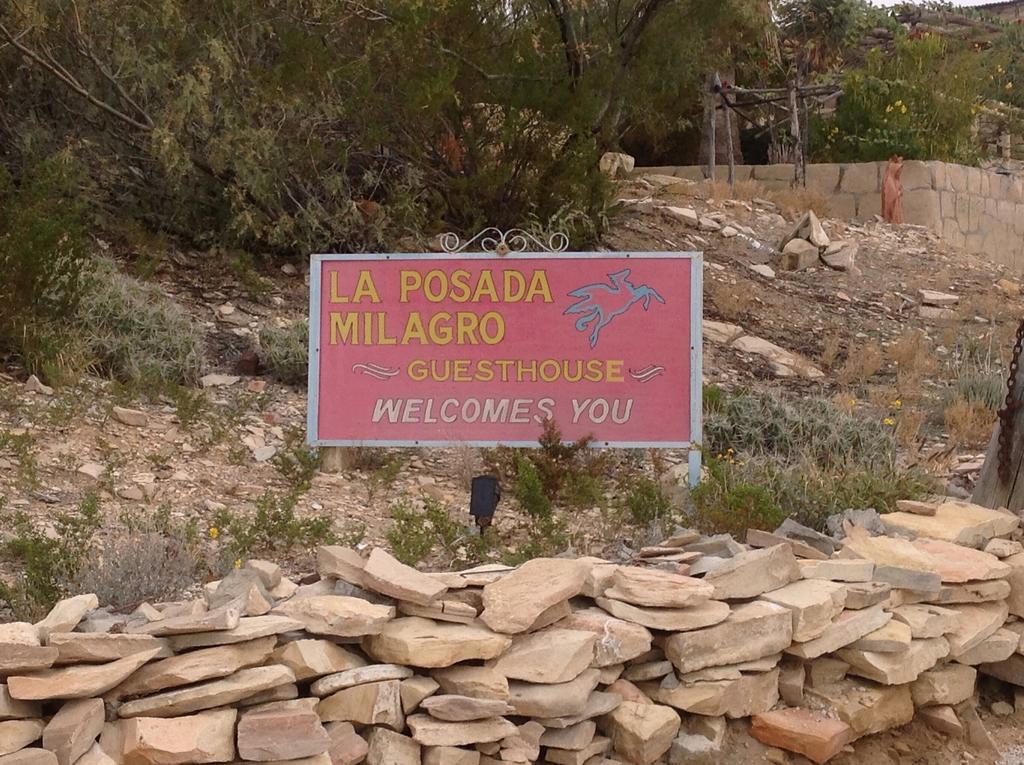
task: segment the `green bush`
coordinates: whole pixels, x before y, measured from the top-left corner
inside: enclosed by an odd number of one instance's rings
[[[789,400],[771,392],[742,392],[724,398],[714,412],[709,412],[704,424],[705,452],[712,456],[734,454],[762,456],[783,464],[792,464],[809,458],[824,466],[834,466],[852,463],[882,467],[893,465],[897,445],[892,433],[878,418],[869,418],[840,410],[830,400],[816,397],[800,397]]]
[[[298,499],[295,494],[277,495],[271,492],[266,492],[256,500],[255,511],[250,515],[235,515],[227,511],[221,511],[214,522],[218,537],[226,535],[226,549],[231,560],[245,559],[253,554],[311,549],[317,545],[330,544],[335,540],[332,517],[325,515],[319,515],[301,519],[295,511]]]
[[[312,485],[313,479],[321,463],[321,457],[319,451],[306,445],[304,428],[297,427],[288,429],[285,435],[285,444],[275,455],[271,460],[272,464],[288,483],[291,491],[295,493],[301,493],[307,491]]]
[[[671,508],[671,503],[662,491],[658,483],[645,476],[640,475],[632,478],[628,483],[628,488],[623,503],[631,521],[637,527],[646,528],[655,523],[665,520]]]
[[[514,494],[524,511],[535,518],[550,518],[552,513],[552,504],[545,490],[539,473],[533,461],[526,457],[520,457],[518,461],[514,489]]]
[[[76,329],[86,349],[100,371],[131,385],[157,386],[162,390],[177,384],[197,383],[203,368],[203,342],[199,328],[186,311],[155,286],[142,283],[122,273],[109,260],[100,260],[83,279],[79,304],[75,316]]]
[[[66,153],[27,166],[17,184],[0,165],[0,288],[0,347],[19,356],[30,370],[52,380],[60,380],[67,371],[80,363],[74,339],[67,330],[66,319],[74,314],[80,293],[80,282],[88,261],[83,220],[83,208],[75,189],[78,179],[78,167]]]
[[[23,513],[14,513],[5,519],[13,535],[5,546],[7,554],[20,564],[20,571],[14,586],[6,586],[0,581],[0,599],[7,602],[17,618],[33,621],[45,614],[57,601],[66,595],[95,546],[95,536],[102,524],[99,499],[91,494],[82,501],[75,512],[55,514],[52,531]]]
[[[285,384],[305,385],[307,379],[309,331],[308,321],[303,320],[282,328],[268,326],[259,332],[260,358],[272,375]]]
[[[423,512],[417,511],[405,500],[392,505],[390,512],[394,523],[385,536],[395,557],[408,565],[416,565],[424,560],[438,549],[445,554],[447,563],[457,562],[468,565],[480,561],[490,548],[491,534],[477,535],[452,518],[447,508],[434,499],[425,499]]]

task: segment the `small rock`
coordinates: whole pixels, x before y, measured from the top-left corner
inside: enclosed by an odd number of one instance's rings
[[[287,264],[282,265],[280,270],[284,274],[290,276],[295,276],[298,272],[295,266],[289,263],[285,263]]]
[[[91,462],[87,462],[80,466],[77,472],[95,479],[98,479],[105,474],[106,470],[105,466],[99,463]]]
[[[927,289],[919,289],[918,294],[923,305],[944,308],[948,308],[959,303],[960,298],[956,295]]]
[[[224,387],[236,384],[241,379],[237,376],[212,373],[204,376],[199,380],[203,388],[216,387]]]
[[[601,157],[599,161],[599,167],[600,171],[614,179],[624,178],[634,171],[635,165],[635,158],[630,155],[619,152],[606,152]]]
[[[262,446],[252,450],[253,457],[256,462],[265,462],[273,458],[277,453],[277,448],[273,446]]]
[[[748,267],[755,272],[768,279],[774,279],[776,275],[775,271],[767,264],[755,264]]]
[[[1014,706],[1004,701],[999,701],[992,704],[991,709],[992,713],[998,716],[1008,716],[1014,714]]]
[[[52,396],[54,392],[53,388],[42,383],[36,375],[31,375],[27,380],[25,384],[26,391],[39,394],[45,396]]]
[[[114,419],[123,424],[135,427],[145,427],[148,423],[148,415],[142,411],[114,406],[112,412]]]
[[[732,238],[736,237],[740,233],[737,229],[732,226],[726,226],[721,229],[720,233],[723,238]]]

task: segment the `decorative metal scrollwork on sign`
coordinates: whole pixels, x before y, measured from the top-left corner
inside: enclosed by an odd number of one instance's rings
[[[467,241],[463,243],[457,234],[450,232],[440,235],[440,248],[447,253],[457,253],[471,251],[479,251],[503,255],[513,252],[545,252],[556,253],[566,251],[569,245],[569,238],[565,233],[557,232],[549,235],[546,242],[541,238],[526,230],[517,228],[503,231],[495,226],[483,230]]]

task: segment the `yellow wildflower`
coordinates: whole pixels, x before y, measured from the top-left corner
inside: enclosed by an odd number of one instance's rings
[[[901,112],[902,114],[906,114],[908,110],[906,105],[902,105],[901,108]]]
[[[891,404],[892,408],[896,409],[900,409],[902,407],[902,403],[901,399],[895,399]]]
[[[887,417],[883,419],[883,424],[887,426],[891,426],[895,425],[895,421],[892,417]]]
[[[219,529],[215,526],[209,528],[208,534],[210,539],[216,540],[220,534]]]
[[[234,562],[234,568],[238,569],[241,568],[242,564],[242,560],[237,558]]]

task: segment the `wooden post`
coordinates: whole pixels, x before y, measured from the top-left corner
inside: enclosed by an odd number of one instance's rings
[[[320,451],[321,461],[321,472],[326,473],[338,473],[343,472],[349,469],[353,463],[354,449],[346,447],[321,447]]]
[[[1012,441],[1010,447],[1008,465],[1008,474],[1009,480],[1005,481],[999,476],[999,438],[1002,428],[1001,421],[997,421],[987,450],[983,467],[972,496],[972,501],[979,505],[992,508],[1006,508],[1018,515],[1024,514],[1024,386],[1019,369],[1016,375],[1017,382],[1014,388]]]
[[[734,190],[735,180],[735,161],[733,140],[731,112],[725,92],[721,93],[722,106],[724,113],[725,130],[727,135],[728,164],[728,181],[730,190]]]
[[[797,186],[804,186],[806,177],[803,162],[803,150],[801,132],[801,127],[798,108],[797,90],[798,84],[790,87],[788,96],[790,116],[790,134],[793,140],[794,150],[794,180]]]
[[[707,179],[713,182],[716,180],[716,158],[717,148],[716,125],[716,100],[713,88],[713,84],[717,75],[712,75],[709,81],[708,92],[705,97],[705,106],[707,113],[707,148],[708,154],[707,175]]]

